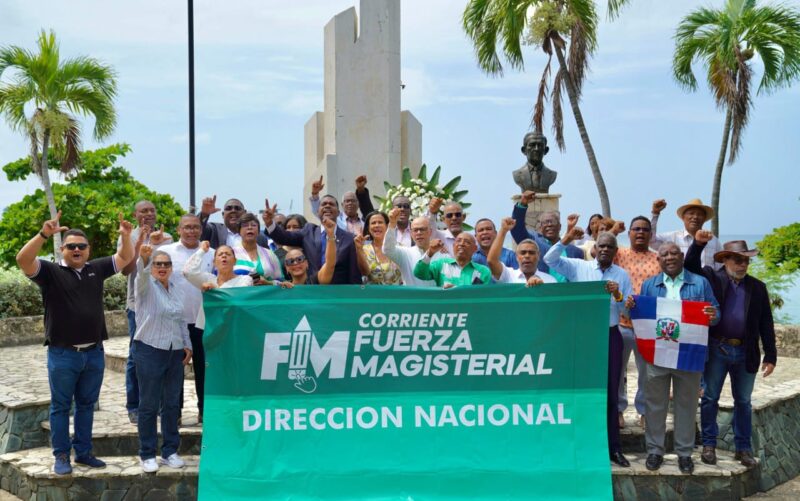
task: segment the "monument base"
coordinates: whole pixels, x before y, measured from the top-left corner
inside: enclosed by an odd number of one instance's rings
[[[525,220],[526,227],[531,231],[538,231],[538,223],[539,217],[542,213],[554,211],[559,213],[559,200],[562,194],[539,194],[537,193],[532,203],[528,207]],[[515,195],[511,197],[515,203],[519,201],[521,197],[520,195]]]

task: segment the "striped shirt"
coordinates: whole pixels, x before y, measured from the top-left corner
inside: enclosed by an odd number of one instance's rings
[[[136,331],[134,339],[161,350],[181,350],[185,348],[192,349],[187,323],[183,320],[183,306],[180,293],[170,278],[168,290],[152,275],[150,267],[152,260],[145,267],[140,257],[137,261],[137,275],[135,281],[136,319]]]

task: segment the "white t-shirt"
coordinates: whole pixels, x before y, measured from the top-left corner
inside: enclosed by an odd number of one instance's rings
[[[527,279],[522,271],[518,269],[514,269],[503,265],[503,270],[500,276],[497,280],[498,283],[527,283]],[[557,283],[554,277],[547,273],[537,270],[534,275],[541,278],[544,283]]]
[[[186,247],[180,242],[160,247],[158,250],[163,251],[169,254],[172,261],[172,274],[170,278],[176,288],[180,293],[183,304],[183,317],[187,324],[193,324],[195,323],[202,305],[202,291],[187,281],[182,272],[185,264],[191,256],[197,252],[198,247],[190,249]],[[212,250],[205,254],[203,264],[203,271],[210,273],[213,268],[214,251]]]

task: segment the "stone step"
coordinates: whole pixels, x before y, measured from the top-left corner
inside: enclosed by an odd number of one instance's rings
[[[107,340],[104,344],[106,369],[118,373],[125,374],[129,347],[129,338],[125,337],[118,337]],[[194,372],[191,364],[184,366],[184,375],[186,379],[194,379]]]
[[[50,448],[37,448],[0,455],[0,487],[14,495],[25,500],[33,499],[42,500],[89,499],[106,501],[127,499],[194,500],[197,496],[199,455],[183,456],[187,464],[183,469],[174,469],[162,465],[156,475],[142,472],[138,456],[115,456],[102,458],[107,464],[106,468],[94,469],[74,464],[72,474],[60,476],[52,473],[53,457]]]
[[[139,439],[136,425],[130,423],[125,415],[124,420],[102,415],[103,411],[95,412],[95,418],[92,436],[93,453],[98,456],[136,455],[139,449]],[[196,417],[191,416],[182,421],[185,425],[179,428],[181,440],[179,450],[179,454],[200,455],[202,435],[202,425],[197,424]],[[47,443],[51,446],[50,435],[50,421],[44,421],[40,424],[48,439]],[[73,429],[73,423],[70,419],[70,432],[72,437]]]
[[[23,501],[18,497],[5,490],[0,489],[0,501]]]
[[[79,465],[73,465],[73,474],[60,477],[52,473],[53,458],[49,448],[38,448],[0,455],[0,487],[14,495],[26,499],[196,499],[197,489],[199,455],[184,455],[188,467],[181,469],[173,469],[162,466],[156,475],[142,472],[137,456],[103,456],[108,465],[105,469],[92,469]],[[681,474],[677,467],[677,457],[668,453],[660,470],[649,472],[644,465],[646,454],[630,454],[631,468],[611,467],[614,499],[625,500],[693,501],[703,499],[737,500],[757,492],[758,469],[748,470],[733,459],[733,455],[720,450],[718,465],[711,466],[701,463],[698,455],[694,454],[695,470],[692,475]]]
[[[733,453],[717,450],[718,461],[716,465],[707,465],[701,462],[699,452],[692,454],[695,465],[693,474],[685,475],[678,470],[676,454],[666,454],[664,463],[658,471],[652,472],[645,468],[646,454],[630,454],[626,456],[631,463],[631,468],[623,468],[615,465],[611,466],[614,500],[663,501],[689,501],[717,499],[722,500],[738,500],[756,493],[759,489],[760,466],[749,470],[734,459]]]

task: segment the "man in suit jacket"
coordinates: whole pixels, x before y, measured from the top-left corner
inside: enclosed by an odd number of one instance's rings
[[[241,244],[241,239],[238,226],[239,218],[246,213],[243,203],[239,200],[234,198],[226,201],[222,209],[223,223],[212,223],[208,221],[210,216],[215,213],[221,211],[216,206],[216,196],[203,198],[200,214],[202,229],[200,241],[209,241],[211,248],[216,249],[221,245],[227,245],[233,247]]]
[[[309,263],[309,275],[318,271],[322,264],[327,237],[323,227],[308,222],[299,232],[287,232],[273,221],[278,206],[270,207],[267,199],[265,209],[262,216],[265,226],[263,233],[259,237],[259,245],[266,245],[268,236],[279,245],[301,247]],[[337,226],[335,234],[337,246],[336,263],[331,284],[361,284],[361,274],[357,265],[356,252],[353,235]],[[330,195],[326,195],[321,198],[318,213],[320,221],[328,218],[335,221],[340,213],[337,199]]]
[[[545,256],[550,248],[561,239],[561,224],[558,212],[544,212],[539,217],[539,231],[529,232],[525,224],[525,218],[528,206],[535,198],[535,192],[526,190],[521,196],[520,200],[514,207],[512,211],[512,218],[517,222],[511,231],[512,237],[517,244],[527,239],[533,239],[539,247],[540,255]],[[584,251],[572,244],[565,246],[562,257],[584,259]],[[558,273],[553,273],[542,258],[538,264],[539,271],[550,274],[560,282],[568,281]]]
[[[698,230],[695,235],[695,239],[688,251],[685,265],[687,269],[701,273],[708,279],[721,306],[722,321],[709,329],[709,356],[704,373],[705,390],[701,402],[701,419],[703,443],[702,460],[709,464],[716,464],[715,451],[718,433],[717,416],[719,395],[726,377],[730,373],[734,405],[733,425],[736,456],[744,466],[752,467],[756,465],[751,446],[752,424],[751,396],[760,361],[764,378],[773,372],[777,359],[777,354],[773,320],[767,289],[763,282],[747,274],[750,259],[759,253],[756,249],[748,249],[746,241],[732,241],[724,243],[722,251],[714,253],[714,260],[724,266],[717,270],[710,266],[701,267],[701,257],[706,244],[714,238],[710,231]],[[762,362],[759,347],[759,338],[764,348],[764,357]]]

